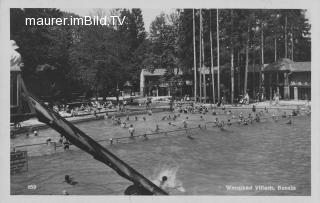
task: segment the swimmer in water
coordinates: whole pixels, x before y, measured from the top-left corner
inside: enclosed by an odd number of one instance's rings
[[[109,117],[108,112],[106,112],[104,118],[106,121]]]
[[[156,128],[155,131],[158,132],[160,130],[158,124],[156,124]]]
[[[48,138],[46,141],[46,142],[48,146],[51,141],[51,138]]]
[[[64,182],[68,183],[66,184],[74,185],[78,183],[79,182],[74,181],[73,178],[72,179],[69,175],[65,175],[65,181]]]
[[[132,124],[131,124],[128,130],[131,138],[132,137],[134,136],[134,132],[135,130]]]
[[[126,122],[122,122],[121,126],[122,128],[126,128]]]
[[[291,125],[292,123],[292,116],[289,116],[289,121],[285,124],[287,124]]]
[[[230,126],[232,125],[231,120],[229,118],[227,121],[227,125]]]
[[[160,181],[159,186],[161,189],[165,189],[165,184],[168,179],[167,176],[163,176],[161,180]]]
[[[248,125],[248,121],[244,119],[243,121],[243,125]]]
[[[256,114],[255,119],[256,122],[260,122],[260,118],[258,114]]]
[[[223,130],[221,131],[226,130],[224,128],[225,124],[224,121],[222,121],[218,123],[218,128],[219,126],[220,130]]]
[[[121,119],[119,117],[116,121],[117,126],[118,125],[121,125]]]
[[[239,117],[240,118],[242,119],[243,118],[243,114],[244,113],[240,112]]]
[[[297,112],[294,110],[292,110],[292,116],[297,116]]]
[[[256,106],[254,104],[252,107],[252,112],[256,112]]]
[[[64,147],[64,150],[69,150],[70,145],[69,141],[65,140],[63,143]]]
[[[282,118],[286,118],[287,116],[285,110],[282,116]]]
[[[63,190],[62,193],[64,195],[69,195],[69,193],[65,190]]]
[[[60,137],[58,141],[58,143],[63,144],[63,142],[64,138],[61,134]]]
[[[217,117],[214,122],[216,126],[219,124],[219,120],[218,117]]]
[[[262,109],[259,113],[260,116],[263,116],[263,112]]]
[[[183,124],[184,128],[187,128],[187,123],[184,119]]]

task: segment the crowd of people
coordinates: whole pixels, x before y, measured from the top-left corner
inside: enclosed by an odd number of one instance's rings
[[[233,123],[237,123],[240,125],[247,125],[252,124],[255,122],[259,122],[263,119],[268,119],[270,118],[276,122],[281,118],[287,118],[287,124],[292,124],[292,117],[294,116],[301,115],[301,107],[297,105],[296,109],[288,110],[289,109],[282,110],[278,108],[272,113],[270,113],[268,108],[266,107],[258,112],[255,105],[252,106],[251,112],[244,116],[243,111],[238,114],[234,113],[231,109],[227,110],[225,106],[218,108],[216,105],[211,105],[212,113],[213,116],[220,115],[225,115],[227,118],[223,120],[217,116],[213,121],[214,127],[218,127],[223,130],[226,125],[230,127]],[[186,114],[200,114],[199,121],[208,122],[208,123],[213,122],[209,120],[205,121],[203,115],[209,114],[208,106],[201,104],[197,104],[193,103],[185,104],[178,102],[174,105],[174,112],[180,113],[177,115],[168,115],[164,116],[161,120],[171,120],[171,119],[175,121],[178,116],[179,118],[181,113]],[[305,109],[305,115],[311,116],[311,106],[307,105]],[[187,127],[187,122],[183,119],[183,125]],[[169,124],[172,125],[171,121]],[[219,109],[219,114],[217,111]],[[186,118],[188,121],[188,116]]]
[[[192,118],[196,117],[195,122],[207,125],[212,123],[214,127],[220,128],[223,132],[227,128],[235,124],[242,125],[250,125],[254,123],[258,123],[263,119],[271,119],[275,122],[278,122],[281,118],[287,120],[286,124],[290,125],[293,123],[291,118],[302,114],[302,110],[298,105],[296,109],[288,110],[282,110],[278,108],[272,111],[266,107],[258,110],[255,105],[252,106],[251,111],[245,111],[246,115],[237,108],[226,108],[225,106],[217,107],[217,105],[207,105],[194,103],[172,102],[172,111],[162,117],[160,120],[163,121],[167,120],[169,125],[187,129],[189,125],[189,118],[193,114]],[[135,127],[132,121],[139,121],[144,122],[148,119],[145,117],[154,115],[150,107],[145,114],[139,117],[136,115],[130,117],[129,115],[117,117],[114,113],[105,112],[104,119],[107,120],[111,120],[113,125],[118,126],[121,128],[127,128],[128,132],[128,137],[133,139],[135,136]],[[82,111],[89,112],[96,109],[104,109],[104,104],[95,103],[94,104],[85,106],[84,105],[80,106],[78,111]],[[71,143],[67,140],[65,136],[61,135],[57,143],[65,150],[69,150]],[[159,183],[159,187],[167,190],[166,184],[168,177],[163,176]],[[69,184],[77,184],[67,174],[65,177],[65,182]],[[304,110],[307,116],[311,114],[311,107],[309,104]],[[59,108],[55,106],[56,110],[64,111],[68,110],[68,106],[63,106]],[[159,127],[157,123],[154,132],[159,132]],[[52,142],[51,137],[46,140],[48,145]],[[187,133],[187,137],[192,140],[196,139]],[[33,131],[34,136],[39,136],[39,132]],[[68,195],[68,191],[64,191],[63,194]],[[206,120],[204,115],[211,115],[215,117],[206,116]],[[178,123],[183,125],[174,125]],[[132,193],[126,190],[128,194]],[[28,132],[26,137],[29,137]]]
[[[73,106],[73,107],[67,104],[65,106],[64,104],[60,105],[55,105],[53,106],[53,110],[60,114],[63,117],[72,117],[84,115],[89,114],[95,114],[100,112],[104,112],[109,110],[116,109],[116,105],[114,105],[110,100],[109,102],[103,101],[94,101],[87,103],[83,103],[79,106]]]

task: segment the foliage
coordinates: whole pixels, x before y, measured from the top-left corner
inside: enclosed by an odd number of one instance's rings
[[[92,93],[97,96],[105,96],[114,92],[117,88],[121,89],[126,81],[130,81],[138,92],[139,88],[139,76],[142,68],[152,71],[158,68],[166,68],[166,73],[157,84],[160,82],[169,84],[169,88],[173,90],[179,85],[182,78],[192,78],[193,72],[193,9],[179,9],[167,15],[162,13],[155,18],[151,25],[149,34],[145,31],[142,13],[140,9],[115,9],[110,12],[125,18],[123,26],[26,26],[24,21],[26,17],[44,18],[78,16],[74,14],[63,12],[57,9],[38,9],[10,9],[10,36],[20,47],[19,51],[24,61],[23,76],[28,87],[37,94],[44,96],[56,95],[53,100],[67,99],[72,92],[85,92]],[[226,89],[230,89],[230,55],[234,53],[235,74],[240,74],[244,78],[246,64],[262,64],[261,54],[263,49],[265,64],[272,63],[277,58],[284,58],[285,46],[288,50],[287,57],[297,61],[311,61],[311,51],[310,25],[305,16],[306,10],[290,9],[283,10],[277,9],[219,9],[220,63],[227,70],[222,72],[224,79],[220,81]],[[205,51],[204,66],[211,67],[210,48],[210,27],[212,31],[213,45],[213,66],[217,65],[216,22],[216,9],[202,9],[203,23],[204,53]],[[199,56],[199,10],[195,10],[196,51],[197,61]],[[106,11],[98,8],[93,14],[100,15],[105,15]],[[43,66],[54,67],[49,70],[37,71],[37,67]],[[184,73],[181,78],[175,69]],[[248,57],[246,57],[246,49],[248,45]]]

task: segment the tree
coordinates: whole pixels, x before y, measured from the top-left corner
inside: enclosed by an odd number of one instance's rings
[[[19,51],[21,53],[24,63],[22,74],[26,84],[31,91],[41,96],[50,97],[49,93],[54,92],[62,97],[70,91],[68,88],[68,80],[65,80],[65,77],[68,72],[68,49],[70,45],[70,34],[67,26],[46,26],[26,25],[24,20],[28,17],[39,18],[55,18],[62,17],[63,13],[57,9],[29,9],[31,8],[22,9],[12,8],[10,11],[10,38],[16,41],[20,48]],[[54,67],[54,70],[48,70],[38,71],[37,67],[46,65]],[[46,71],[52,72],[49,78],[44,76],[47,75]]]

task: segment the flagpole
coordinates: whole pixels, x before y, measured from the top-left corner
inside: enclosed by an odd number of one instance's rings
[[[199,89],[200,101],[199,101],[201,104],[202,100],[202,83],[201,85],[202,79],[202,73],[201,69],[202,65],[201,54],[202,50],[201,43],[201,33],[202,17],[201,10],[200,8],[200,12],[199,17],[200,17],[199,21],[200,19],[199,27],[200,25],[199,30]]]
[[[219,17],[219,12],[217,8],[217,14],[216,18],[217,22],[217,78],[218,82],[217,80],[218,85],[217,83],[218,97],[218,102],[221,98],[220,97],[220,65],[219,50],[219,19],[218,21]]]
[[[204,44],[203,29],[203,20],[201,17],[202,22],[201,23],[201,38],[202,54],[202,63],[203,79],[203,91],[204,103],[206,103],[206,83],[205,79],[206,81],[206,75],[205,77],[206,72],[204,62]]]
[[[212,83],[212,98],[213,96],[212,101],[214,105],[215,103],[215,91],[214,76],[213,61],[213,55],[212,40],[212,36],[211,21],[211,9],[210,11],[210,43],[211,59],[211,75],[212,79],[211,77]]]
[[[197,99],[197,75],[196,60],[196,49],[195,34],[195,23],[194,12],[194,8],[193,11],[193,44],[194,60],[194,100],[196,103]]]

